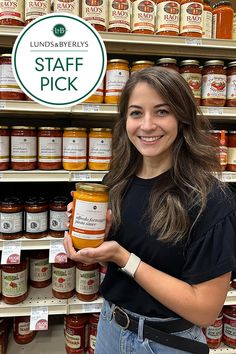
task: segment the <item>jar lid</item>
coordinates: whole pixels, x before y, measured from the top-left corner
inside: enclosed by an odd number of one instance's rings
[[[197,60],[193,60],[187,59],[189,60],[183,60],[178,64],[181,66],[190,65],[194,65],[199,66],[199,61]]]
[[[110,128],[90,128],[90,131],[96,131],[98,132],[102,131],[106,131],[110,132],[113,130]]]
[[[220,60],[210,60],[205,62],[204,61],[204,66],[216,66],[214,65],[220,66],[224,66],[224,61]]]
[[[132,66],[135,65],[149,64],[154,66],[155,63],[153,61],[145,60],[140,60],[132,62]]]
[[[5,54],[1,54],[0,57],[10,57],[11,59],[12,55],[13,54],[7,53],[3,53]]]
[[[107,192],[109,187],[105,185],[101,184],[91,183],[76,183],[76,190],[81,189],[79,190],[84,190],[90,192]]]
[[[178,61],[174,58],[161,58],[157,60],[157,64],[168,63],[172,63],[176,64],[177,62]]]
[[[26,200],[25,201],[26,204],[29,205],[42,204],[40,205],[45,204],[47,203],[47,202],[45,198],[40,196],[41,197],[34,196],[32,197],[30,197]]]
[[[66,127],[65,126],[64,131],[86,131],[86,128],[78,127]]]
[[[8,129],[10,127],[6,126],[0,126],[0,129]]]
[[[106,62],[108,63],[122,63],[129,64],[129,61],[124,59],[111,59]]]
[[[15,129],[28,130],[35,130],[36,128],[37,127],[27,126],[12,126],[11,129]]]
[[[223,130],[210,130],[207,132],[212,133],[221,133],[222,131],[225,132],[227,131]]]
[[[61,130],[61,128],[59,127],[40,127],[37,129],[42,130]]]
[[[69,200],[68,199],[66,196],[57,196],[53,198],[52,198],[50,202],[51,203],[53,203],[57,205],[61,205],[64,204],[62,205],[66,204],[67,205]]]
[[[3,199],[1,203],[3,206],[3,204],[5,205],[9,205],[22,204],[22,200],[20,198],[16,197],[7,197]]]
[[[214,8],[219,7],[217,6],[227,5],[232,7],[232,2],[227,0],[224,0],[220,1],[214,5]]]
[[[229,62],[227,66],[228,67],[236,66],[236,61],[231,61],[233,62]]]

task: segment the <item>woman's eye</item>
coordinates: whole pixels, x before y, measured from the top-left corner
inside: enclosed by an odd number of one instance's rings
[[[170,113],[166,110],[158,110],[157,113],[158,116],[165,116],[169,114]]]
[[[142,113],[139,111],[134,111],[130,112],[130,114],[131,117],[136,117],[140,115]]]

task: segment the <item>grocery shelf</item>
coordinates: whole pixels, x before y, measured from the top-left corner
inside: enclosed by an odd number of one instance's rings
[[[231,348],[226,346],[222,344],[221,345],[219,348],[213,350],[213,349],[210,350],[210,354],[234,354],[236,353],[236,349]]]
[[[21,242],[21,250],[33,250],[50,249],[51,241],[60,240],[60,238],[56,238],[49,236],[47,236],[47,237],[39,239],[31,239],[24,237],[14,240],[12,240],[12,243],[14,243],[14,241],[18,241]],[[3,249],[4,243],[9,242],[9,240],[0,240],[0,250],[2,250]]]
[[[102,306],[103,300],[101,297],[96,300],[92,302],[85,302],[81,301],[75,296],[69,299],[68,300],[68,312],[69,314],[84,313],[89,313],[100,312]]]
[[[236,289],[231,288],[228,292],[226,300],[224,304],[227,305],[235,305],[236,303]]]
[[[71,171],[70,174],[70,182],[80,181],[81,182],[101,182],[103,178],[108,171],[98,171],[85,170],[81,171]]]

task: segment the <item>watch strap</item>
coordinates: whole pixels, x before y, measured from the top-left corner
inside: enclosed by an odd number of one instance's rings
[[[124,267],[120,268],[121,270],[122,271],[131,277],[134,278],[136,272],[139,265],[141,261],[141,259],[137,256],[135,254],[131,253],[129,258],[128,261]]]

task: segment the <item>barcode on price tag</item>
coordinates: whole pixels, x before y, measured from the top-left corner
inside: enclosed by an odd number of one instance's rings
[[[39,307],[33,307],[31,308],[30,325],[30,330],[48,330],[48,307],[46,306],[43,306]]]
[[[208,114],[211,115],[223,115],[224,111],[223,108],[219,107],[208,107]]]
[[[1,264],[18,264],[20,263],[21,247],[21,241],[16,241],[10,240],[12,241],[4,241],[3,244],[1,260]]]
[[[188,45],[200,46],[202,45],[202,41],[201,39],[193,38],[186,38],[185,40],[185,44]]]
[[[74,173],[73,171],[71,178],[72,181],[90,181],[91,179],[91,173]]]
[[[83,304],[82,307],[82,311],[86,313],[89,312],[100,312],[102,304],[98,303],[94,303],[96,304]]]
[[[1,103],[0,101],[0,109],[6,109],[6,102],[2,101]]]
[[[86,105],[82,105],[82,111],[85,112],[98,112],[100,111],[100,107],[99,105],[87,104]]]

